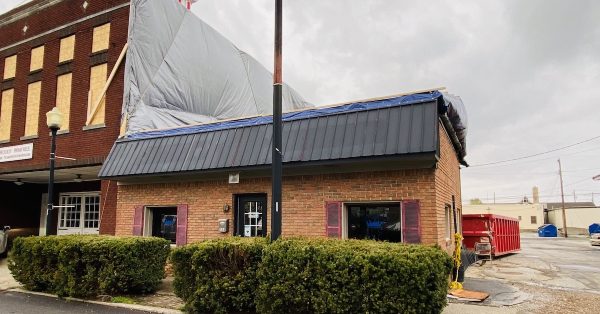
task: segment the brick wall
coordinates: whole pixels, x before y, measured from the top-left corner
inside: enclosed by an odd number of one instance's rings
[[[437,164],[437,168],[435,172],[435,180],[437,219],[437,227],[440,231],[438,234],[438,243],[444,248],[451,251],[454,247],[452,243],[452,236],[449,241],[446,240],[446,228],[445,209],[446,205],[452,205],[452,196],[454,196],[457,210],[459,213],[457,218],[460,225],[461,221],[461,191],[460,170],[456,152],[446,131],[441,122],[439,125],[440,153],[440,159]],[[451,233],[455,232],[452,220]]]
[[[82,6],[84,1],[78,0],[66,0],[60,1],[50,6],[45,5],[53,1],[43,0],[35,0],[0,15],[0,26],[3,36],[0,37],[0,47],[4,47],[12,44],[18,41],[27,39],[46,32],[50,30],[80,19],[86,16],[90,16],[109,9],[124,3],[128,3],[130,0],[88,0],[86,9]],[[23,32],[23,26],[27,26],[27,31]],[[39,5],[45,8],[40,10]],[[18,20],[14,17],[21,17]]]
[[[67,28],[21,44],[7,50],[2,48],[69,23],[129,1],[121,0],[102,0],[88,1],[89,5],[84,11],[82,1],[66,0],[8,24],[1,24],[6,15],[0,17],[0,73],[4,73],[4,58],[16,53],[18,55],[16,76],[13,80],[5,81],[0,84],[1,89],[14,88],[15,92],[12,116],[11,137],[9,143],[0,144],[0,147],[34,143],[33,159],[13,162],[0,163],[0,172],[20,170],[47,168],[47,161],[50,144],[45,114],[54,107],[56,99],[56,86],[60,38],[73,34],[76,34],[75,54],[70,66],[73,74],[73,79],[69,133],[57,137],[57,155],[75,158],[84,163],[99,163],[106,157],[119,133],[120,119],[123,91],[124,66],[120,67],[115,78],[106,95],[106,109],[105,128],[84,131],[87,110],[90,68],[92,64],[91,48],[93,27],[111,22],[110,46],[106,54],[109,72],[114,66],[127,39],[129,7],[125,7],[87,20]],[[39,119],[38,138],[31,140],[19,140],[24,135],[27,98],[27,88],[30,78],[29,70],[31,49],[41,44],[45,44],[44,66],[41,75],[42,86]],[[56,166],[67,165],[64,161],[59,160]],[[27,32],[23,33],[23,26],[28,26]],[[8,13],[15,14],[20,10],[14,10]]]
[[[116,215],[117,193],[117,182],[113,181],[103,180],[101,183],[101,201],[100,208],[101,214],[100,227],[99,234],[105,234],[114,235],[116,226]]]
[[[33,159],[0,163],[0,172],[16,172],[48,168],[48,156],[50,149],[50,139],[45,114],[55,106],[57,78],[60,72],[67,66],[73,74],[70,113],[69,133],[59,135],[57,139],[57,155],[78,159],[74,161],[57,160],[57,167],[71,167],[102,164],[119,133],[124,81],[124,65],[120,67],[106,95],[105,127],[91,130],[82,130],[86,124],[90,69],[99,59],[106,59],[109,73],[113,69],[127,39],[129,10],[128,6],[87,19],[91,16],[129,2],[128,0],[99,0],[87,1],[88,5],[85,9],[81,0],[64,0],[43,9],[33,9],[52,1],[36,0],[0,16],[0,74],[4,72],[5,57],[17,54],[17,71],[14,79],[0,82],[0,90],[14,88],[15,94],[13,106],[10,142],[1,144],[2,147],[34,143]],[[27,88],[32,79],[29,69],[32,49],[40,45],[44,45],[44,65],[41,73],[35,73],[42,86],[38,124],[38,138],[30,140],[19,140],[24,135],[27,100]],[[72,184],[64,186],[64,192],[71,192],[88,189],[101,190],[101,203],[102,218],[100,232],[104,234],[114,234],[116,214],[116,182],[98,181],[88,184]],[[111,22],[109,49],[105,52],[91,55],[93,27]],[[68,64],[58,64],[60,39],[75,34],[75,48],[73,60]],[[39,211],[40,194],[46,189],[45,185],[39,185],[37,195],[31,195],[36,201],[35,211]],[[29,216],[27,225],[36,225],[39,218]],[[20,207],[10,205],[4,209],[13,212]],[[63,26],[81,19],[86,20],[67,27]],[[37,38],[35,37],[56,28],[60,29]],[[9,47],[22,41],[18,46]],[[13,18],[22,15],[20,19]],[[26,25],[27,31],[23,31]]]
[[[400,201],[404,199],[421,199],[423,238],[424,243],[436,243],[435,226],[436,219],[433,169],[420,169],[365,173],[329,174],[285,177],[283,184],[283,235],[325,236],[325,201],[357,202],[374,201]],[[226,203],[232,207],[233,195],[238,194],[264,193],[270,196],[271,186],[270,178],[244,179],[242,173],[239,184],[228,184],[226,175],[223,180],[186,183],[119,185],[117,204],[117,216],[116,235],[132,235],[134,209],[135,205],[172,206],[180,204],[189,204],[188,233],[188,242],[233,235],[232,225],[234,210],[224,214],[223,207]],[[224,235],[217,231],[217,219],[230,218],[230,233]]]
[[[421,203],[422,239],[424,243],[438,244],[449,251],[453,249],[452,243],[446,241],[445,205],[452,204],[452,194],[459,209],[461,202],[459,165],[455,151],[445,130],[440,123],[440,159],[435,169],[395,170],[395,171],[313,175],[284,177],[283,220],[283,235],[325,236],[325,213],[324,206],[327,201],[357,202],[374,201],[400,201],[404,199],[418,199]],[[116,235],[131,235],[132,229],[134,207],[138,205],[173,206],[180,204],[189,204],[188,242],[233,235],[232,222],[229,234],[224,235],[217,232],[217,219],[229,218],[233,222],[234,211],[224,213],[222,209],[225,204],[232,206],[234,194],[263,193],[270,195],[271,184],[269,178],[244,179],[242,172],[239,184],[228,184],[225,174],[223,180],[181,183],[120,185],[118,189],[116,228]]]

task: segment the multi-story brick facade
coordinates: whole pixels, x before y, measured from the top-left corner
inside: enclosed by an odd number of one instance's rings
[[[47,188],[50,141],[49,131],[46,125],[46,113],[56,106],[65,114],[65,122],[56,139],[57,156],[69,158],[57,160],[55,205],[68,200],[62,196],[69,194],[84,196],[86,191],[94,193],[93,203],[90,198],[87,205],[94,206],[93,212],[102,216],[100,227],[101,233],[114,233],[116,184],[99,180],[97,174],[119,133],[123,90],[124,65],[118,66],[117,61],[127,40],[129,5],[127,0],[103,0],[85,1],[63,0],[36,0],[18,7],[0,16],[0,87],[2,94],[0,101],[0,111],[5,117],[0,122],[0,149],[10,150],[21,145],[32,145],[32,154],[16,160],[0,162],[0,187],[5,201],[0,202],[0,224],[31,228],[43,227],[44,195]],[[88,119],[100,92],[107,85],[107,91],[93,119]],[[81,224],[87,224],[98,232],[96,224],[85,223],[85,208],[78,213],[69,213],[82,219]],[[116,69],[114,79],[108,85],[107,80],[112,70]],[[56,220],[62,208],[54,212]],[[24,182],[19,187],[13,182]],[[77,232],[73,226],[71,232]]]

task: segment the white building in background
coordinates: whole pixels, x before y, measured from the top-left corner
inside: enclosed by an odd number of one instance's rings
[[[539,190],[535,186],[533,189],[533,202],[529,202],[525,197],[521,203],[492,203],[470,204],[463,204],[463,214],[491,214],[512,217],[518,219],[521,231],[537,231],[538,227],[548,223],[553,224],[560,229],[563,229],[562,214],[562,203],[539,203]],[[587,235],[589,225],[596,223],[600,223],[600,207],[598,207],[592,202],[565,202],[565,210],[568,229],[568,234],[574,234]]]
[[[543,204],[539,203],[539,191],[537,187],[534,187],[532,191],[533,200],[532,204],[525,196],[520,203],[497,203],[463,204],[463,214],[491,214],[505,216],[515,218],[519,220],[520,231],[537,231],[538,227],[544,224],[545,219]]]
[[[532,204],[528,203],[497,203],[495,204],[476,204],[478,205],[467,204],[463,205],[463,214],[491,214],[505,216],[515,218],[519,220],[520,231],[537,231],[538,227],[544,224],[544,209],[543,204],[535,203]]]
[[[600,223],[600,207],[598,207],[592,202],[569,202],[565,204],[565,211],[568,230],[568,234],[572,234],[587,235],[589,226],[594,223]],[[546,213],[547,222],[555,225],[561,230],[563,225],[562,220],[562,203],[548,203],[543,205]]]

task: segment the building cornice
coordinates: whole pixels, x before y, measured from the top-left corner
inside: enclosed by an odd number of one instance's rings
[[[18,46],[25,43],[39,38],[55,32],[80,23],[90,19],[94,18],[103,14],[117,10],[128,6],[131,4],[128,2],[121,4],[103,11],[92,14],[84,17],[75,21],[65,24],[42,33],[28,38],[1,48],[0,49],[0,53],[4,51]],[[48,0],[45,2],[52,2],[57,3],[65,0]]]
[[[22,4],[1,15],[0,16],[0,27],[7,25],[31,15],[38,11],[54,5],[61,2],[66,0],[36,0],[38,1],[29,2]]]

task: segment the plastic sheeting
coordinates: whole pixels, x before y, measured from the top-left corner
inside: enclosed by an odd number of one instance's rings
[[[129,45],[126,62],[123,111],[124,119],[128,120],[126,134],[131,134],[142,131],[175,127],[243,117],[272,114],[272,74],[252,57],[239,49],[219,33],[183,7],[175,0],[131,0],[129,30]],[[313,107],[289,86],[283,85],[283,112]]]
[[[420,103],[435,101],[441,99],[442,95],[438,90],[426,93],[422,93],[400,96],[387,99],[359,102],[330,107],[317,108],[283,114],[283,121],[289,121],[353,112]],[[160,130],[140,132],[127,136],[128,139],[154,138],[159,137],[198,133],[209,132],[226,129],[237,128],[255,125],[269,124],[272,123],[272,116],[259,116],[248,118],[182,127]]]
[[[462,147],[461,146],[462,151],[459,152],[459,153],[463,159],[466,154],[466,140],[468,124],[468,118],[466,110],[461,98],[458,96],[447,93],[443,93],[443,96],[445,111],[440,112],[443,114],[445,113],[448,117],[456,135]]]

